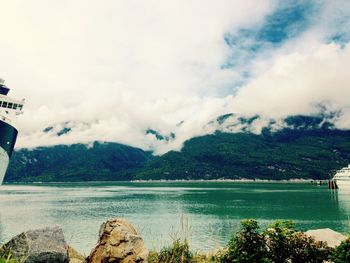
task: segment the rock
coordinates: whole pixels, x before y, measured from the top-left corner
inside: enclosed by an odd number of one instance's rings
[[[101,225],[99,236],[99,241],[95,248],[92,251],[87,259],[87,262],[92,263],[110,262],[123,263],[129,263],[134,262],[139,263],[144,262],[148,262],[148,257],[149,251],[145,246],[143,240],[134,227],[128,222],[124,219],[111,219]]]
[[[73,247],[69,246],[68,247],[68,253],[69,263],[81,263],[85,261],[85,257],[75,250]]]
[[[304,233],[307,235],[313,237],[316,241],[320,241],[327,242],[328,246],[333,248],[339,245],[342,241],[347,239],[348,238],[344,235],[331,229],[327,228],[324,229],[322,229],[310,230]]]
[[[13,238],[7,243],[3,245],[0,249],[0,256],[11,254],[15,259],[21,262],[28,263],[42,263],[47,262],[64,263],[68,261],[67,245],[63,233],[62,229],[56,226],[57,227],[49,227],[41,229],[27,231],[20,234]]]

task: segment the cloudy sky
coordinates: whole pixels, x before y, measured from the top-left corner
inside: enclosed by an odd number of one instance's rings
[[[172,149],[179,149],[186,139],[215,131],[208,123],[223,114],[230,113],[248,117],[258,115],[263,119],[281,119],[289,115],[302,114],[308,115],[323,112],[337,112],[337,117],[333,121],[338,128],[350,129],[350,0],[310,0],[306,1],[288,0],[223,0],[217,1],[199,0],[53,0],[0,0],[0,75],[11,89],[10,96],[18,98],[26,98],[25,113],[17,119],[20,132],[16,147],[32,147],[58,144],[87,143],[96,140],[117,142],[152,150],[160,154]],[[158,141],[154,135],[145,133],[150,128],[171,139]],[[59,133],[65,128],[68,133]],[[265,125],[261,121],[255,125]]]

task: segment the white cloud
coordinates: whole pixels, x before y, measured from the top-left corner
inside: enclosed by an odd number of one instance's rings
[[[320,104],[326,105],[329,111],[338,111],[346,108],[350,106],[350,88],[349,84],[350,78],[349,72],[350,64],[350,46],[348,45],[343,49],[339,46],[335,44],[322,44],[314,52],[304,53],[294,52],[277,58],[271,68],[256,79],[240,90],[232,100],[230,107],[236,112],[251,115],[256,114],[276,118],[282,118],[290,115],[305,114],[314,114],[318,113]]]
[[[163,153],[170,149],[180,149],[183,142],[191,137],[213,132],[216,127],[206,124],[221,114],[236,112],[243,115],[261,114],[268,118],[280,118],[289,114],[308,114],[316,111],[315,104],[324,103],[332,110],[342,110],[344,120],[336,122],[339,127],[350,127],[349,106],[349,92],[347,70],[349,66],[349,45],[343,49],[333,44],[323,44],[326,34],[330,29],[318,22],[297,39],[292,39],[276,50],[259,53],[250,67],[254,78],[234,95],[233,83],[241,79],[239,75],[240,69],[221,69],[231,51],[224,42],[224,34],[242,28],[258,26],[276,6],[276,1],[249,0],[245,1],[169,1],[135,1],[90,0],[60,1],[20,0],[0,1],[3,12],[0,18],[0,73],[10,87],[12,97],[26,97],[25,113],[18,121],[20,136],[17,143],[17,147],[30,147],[67,143],[86,143],[96,140],[115,141]],[[168,142],[155,140],[153,136],[144,134],[149,127],[165,135],[176,132],[176,138]],[[55,134],[64,126],[71,128],[71,132],[58,138]],[[43,134],[43,128],[54,125],[54,131]],[[341,10],[343,2],[339,1],[335,10]],[[223,92],[231,91],[231,95],[222,97]],[[267,122],[261,121],[260,127]]]
[[[16,97],[25,97],[27,101],[24,114],[18,122],[21,131],[17,146],[21,147],[62,143],[84,142],[88,140],[111,140],[147,148],[148,141],[144,136],[144,128],[154,127],[162,131],[169,131],[170,127],[195,111],[202,111],[201,106],[208,106],[206,100],[219,94],[221,88],[226,88],[237,75],[236,71],[219,69],[229,51],[224,42],[222,36],[226,30],[258,23],[273,6],[266,1],[232,1],[226,0],[219,3],[211,1],[91,1],[63,1],[15,0],[2,3],[2,10],[6,10],[0,18],[0,61],[0,72],[12,89],[11,94]],[[89,129],[85,132],[74,128],[70,135],[53,138],[41,132],[43,128],[67,121],[74,123],[90,123]]]

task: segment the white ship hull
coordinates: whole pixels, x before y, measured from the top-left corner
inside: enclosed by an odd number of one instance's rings
[[[17,130],[11,125],[1,120],[0,121],[0,185],[1,185],[5,176],[6,172],[9,162],[9,160],[12,154],[16,140],[17,136]]]
[[[350,188],[350,180],[336,180],[337,186],[340,188]]]
[[[335,180],[337,185],[339,188],[350,188],[350,165],[348,165],[348,166],[341,169],[337,171],[337,172],[333,178],[334,182]]]
[[[4,80],[0,79],[0,186],[4,179],[6,172],[15,144],[17,136],[17,129],[13,126],[12,122],[14,117],[22,113],[22,109],[24,101],[25,100],[19,101],[6,96],[10,89],[4,84]]]
[[[3,181],[9,162],[9,157],[6,151],[1,147],[0,148],[0,186]]]

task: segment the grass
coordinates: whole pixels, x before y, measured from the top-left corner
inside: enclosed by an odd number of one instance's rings
[[[170,236],[173,241],[170,245],[162,247],[159,251],[150,251],[149,258],[148,257],[149,263],[216,263],[221,262],[217,256],[221,254],[216,252],[203,253],[191,250],[188,241],[190,238],[192,230],[191,223],[188,217],[181,215],[180,220],[180,231],[170,233]]]
[[[4,256],[0,257],[0,263],[21,263],[21,262],[14,259],[13,259],[11,254],[6,255],[8,256]]]
[[[220,262],[220,253],[212,253],[204,254],[196,252],[191,251],[188,242],[185,238],[185,240],[176,239],[170,246],[162,248],[159,252],[151,251],[148,259],[150,263],[216,263]]]
[[[350,262],[350,237],[335,249],[328,247],[327,243],[315,240],[299,230],[294,229],[292,222],[288,221],[277,221],[265,229],[260,229],[258,222],[254,219],[241,221],[241,230],[233,234],[229,242],[225,248],[207,253],[203,253],[191,250],[188,241],[189,226],[186,220],[182,219],[183,233],[184,238],[177,238],[169,245],[164,247],[158,251],[151,251],[149,255],[149,263],[251,263],[270,262],[268,263],[289,262],[313,262],[317,263],[326,262],[343,263]]]

